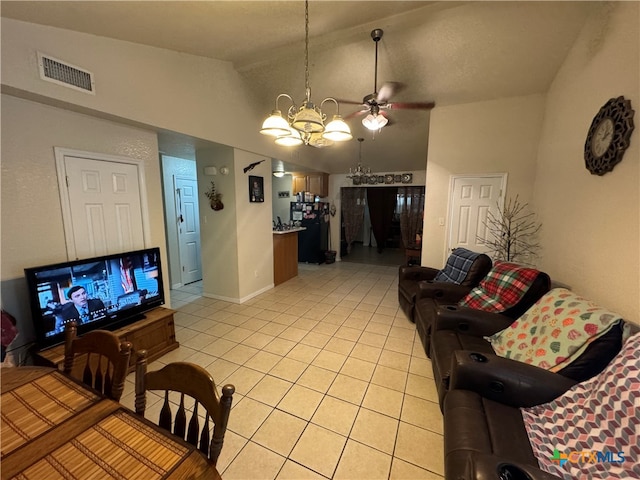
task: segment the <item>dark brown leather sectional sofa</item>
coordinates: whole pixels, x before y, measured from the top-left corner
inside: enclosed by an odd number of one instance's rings
[[[622,345],[622,323],[591,344],[581,356],[557,374],[528,364],[496,356],[480,349],[455,351],[452,358],[450,388],[444,400],[444,435],[445,479],[450,480],[546,480],[559,478],[539,469],[526,432],[520,408],[543,404],[558,397],[578,382],[600,373],[619,351]]]

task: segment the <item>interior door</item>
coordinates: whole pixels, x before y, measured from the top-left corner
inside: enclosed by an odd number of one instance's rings
[[[200,240],[199,211],[197,191],[197,181],[194,179],[175,177],[175,192],[176,210],[178,217],[178,242],[180,255],[182,284],[185,285],[202,279],[201,256]]]
[[[100,160],[67,154],[62,156],[62,177],[59,181],[65,219],[65,234],[67,238],[67,247],[70,258],[84,258],[144,248],[144,233],[139,171],[138,164]]]
[[[502,209],[504,198],[503,193],[506,188],[506,174],[498,174],[483,176],[453,176],[451,182],[449,208],[450,213],[448,226],[447,245],[448,251],[458,247],[463,247],[476,252],[485,253],[489,251],[486,245],[489,233],[486,223],[488,212],[498,215],[498,205]]]

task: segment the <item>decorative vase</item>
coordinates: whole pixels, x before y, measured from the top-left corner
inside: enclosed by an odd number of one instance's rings
[[[224,207],[223,203],[219,200],[212,200],[210,203],[211,208],[215,211],[218,211],[223,209]]]

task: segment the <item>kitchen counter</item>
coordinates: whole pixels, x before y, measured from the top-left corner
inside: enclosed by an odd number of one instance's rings
[[[298,227],[287,230],[273,231],[274,285],[278,285],[298,275],[298,232],[307,229],[304,227]]]
[[[306,230],[306,227],[295,227],[287,230],[283,230],[277,231],[279,230],[273,230],[273,234],[275,234],[279,235],[297,232],[301,231]]]

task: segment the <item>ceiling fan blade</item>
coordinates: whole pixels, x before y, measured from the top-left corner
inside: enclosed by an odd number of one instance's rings
[[[435,107],[435,102],[412,102],[408,103],[398,102],[392,102],[394,103],[389,103],[383,108],[395,110],[402,109],[414,109],[429,110]]]
[[[385,82],[380,88],[376,100],[379,103],[386,103],[392,96],[405,88],[405,85],[399,82]]]
[[[363,105],[363,102],[361,101],[354,101],[342,99],[336,99],[336,100],[339,104],[354,105]]]
[[[365,114],[369,112],[369,110],[367,109],[363,109],[349,114],[344,117],[343,116],[343,120],[348,120]]]

